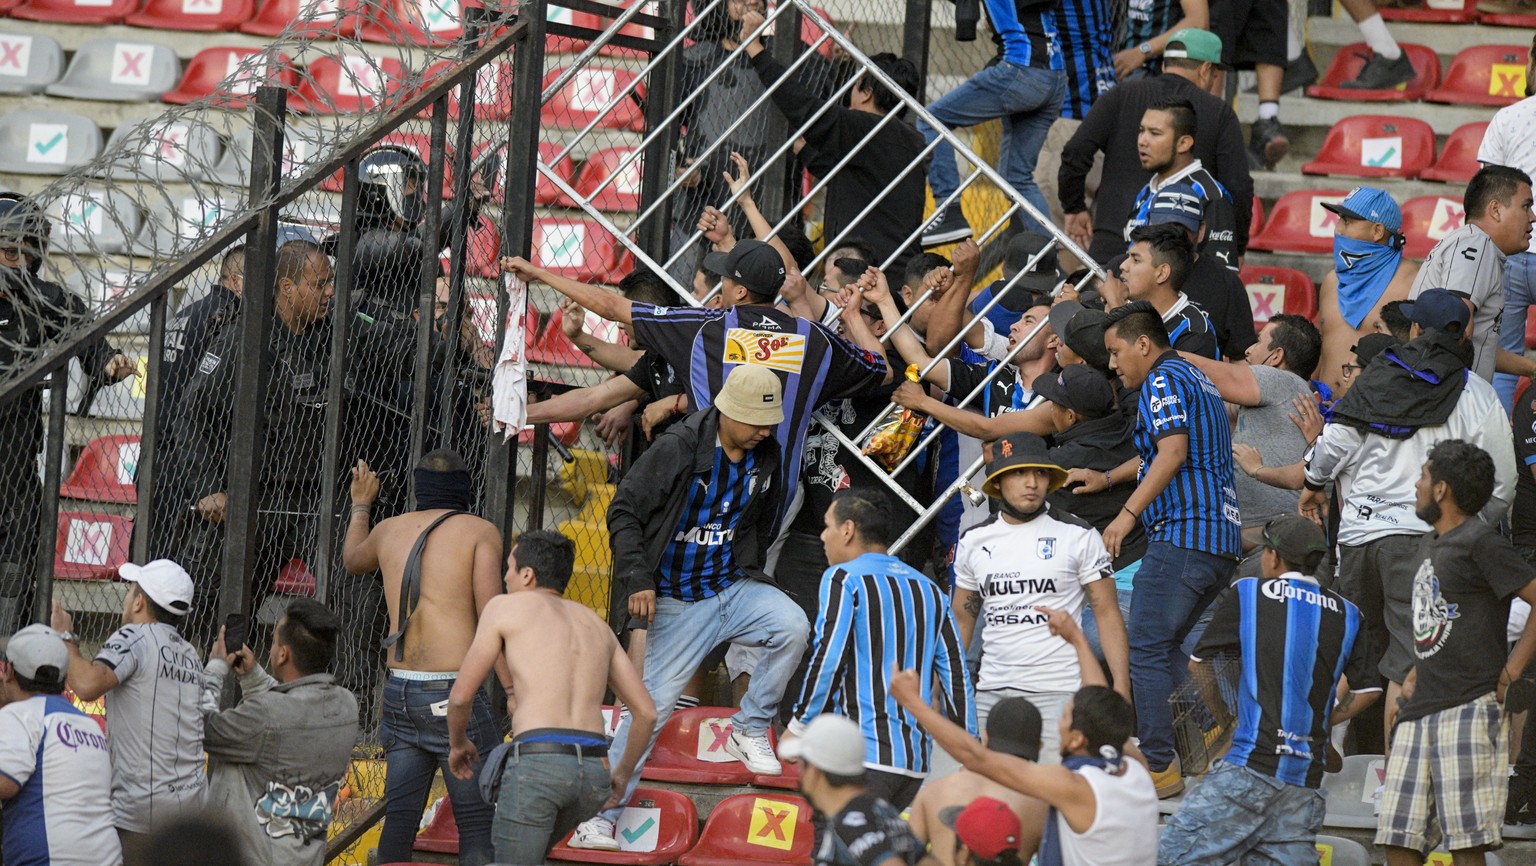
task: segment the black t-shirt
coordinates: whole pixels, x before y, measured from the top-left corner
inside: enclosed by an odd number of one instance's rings
[[[906,822],[901,819],[896,809],[884,800],[867,793],[852,799],[844,809],[829,820],[826,826],[818,829],[814,863],[818,866],[875,866],[892,857],[909,866],[914,866],[924,855],[926,846],[916,839]]]
[[[647,351],[622,375],[647,393],[643,402],[649,402],[682,394],[684,389],[672,366],[657,352]]]
[[[1513,416],[1514,447],[1518,462],[1516,495],[1511,513],[1512,540],[1515,544],[1525,546],[1536,546],[1536,478],[1532,475],[1531,466],[1536,463],[1536,388],[1528,388],[1521,398],[1515,402]]]
[[[1508,654],[1506,633],[1511,597],[1536,578],[1536,570],[1517,553],[1512,544],[1480,519],[1472,518],[1442,536],[1432,532],[1422,540],[1413,587],[1413,625],[1417,675],[1417,688],[1398,715],[1400,722],[1415,719],[1470,702],[1494,690]]]
[[[1241,278],[1232,270],[1223,266],[1218,259],[1202,254],[1196,261],[1183,289],[1189,299],[1206,313],[1223,357],[1228,358],[1242,358],[1249,347],[1257,341],[1253,323],[1251,302]]]
[[[1021,382],[1016,367],[1002,364],[1002,368],[980,393],[967,404],[967,408],[989,417],[1026,408],[1032,396],[1025,383]],[[993,361],[974,361],[952,358],[948,360],[949,386],[945,391],[957,403],[972,393],[1000,363]],[[968,352],[961,352],[964,357],[980,357]]]

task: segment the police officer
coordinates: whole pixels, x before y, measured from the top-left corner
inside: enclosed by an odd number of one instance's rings
[[[86,325],[93,316],[84,301],[58,284],[39,276],[48,251],[51,225],[35,202],[14,193],[0,193],[0,368],[14,369],[51,341],[67,338],[71,330]],[[44,443],[41,388],[34,388],[13,394],[0,405],[0,632],[15,631],[26,612],[31,576],[37,569],[41,487],[37,470],[38,456]],[[89,379],[87,389],[134,375],[135,364],[100,337],[81,344],[74,354]]]

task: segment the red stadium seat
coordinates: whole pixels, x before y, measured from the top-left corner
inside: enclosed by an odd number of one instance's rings
[[[1309,253],[1331,253],[1333,246],[1334,227],[1337,222],[1337,216],[1321,207],[1322,203],[1339,203],[1347,193],[1336,190],[1303,190],[1287,193],[1276,202],[1262,230],[1251,235],[1249,244],[1251,248],[1264,250]]]
[[[359,36],[366,41],[385,44],[407,44],[425,47],[447,45],[463,35],[463,14],[460,0],[379,0],[379,2],[365,2],[358,5]]]
[[[678,859],[679,866],[738,866],[742,864],[810,864],[814,837],[810,805],[799,796],[749,793],[731,796],[720,802],[709,815],[698,843],[692,851]]]
[[[1462,184],[1468,182],[1480,167],[1477,154],[1489,122],[1475,122],[1461,125],[1449,136],[1435,163],[1421,173],[1420,179]]]
[[[579,350],[570,339],[566,337],[562,329],[564,309],[557,308],[550,314],[543,328],[528,331],[536,335],[533,342],[529,347],[528,358],[531,362],[571,366],[597,368],[601,367],[584,353]],[[536,320],[530,319],[530,327],[536,327]],[[537,315],[530,309],[530,316]]]
[[[558,218],[541,218],[536,220],[534,230],[534,263],[563,275],[587,282],[615,283],[625,272],[630,256],[617,240],[598,224],[589,220]]]
[[[578,171],[573,185],[576,192],[600,210],[609,211],[636,212],[639,208],[642,158],[637,155],[614,176],[620,164],[637,149],[629,147],[602,149],[588,158]],[[557,203],[576,208],[577,201],[562,195]]]
[[[59,511],[53,570],[55,578],[108,580],[116,577],[118,568],[128,560],[129,546],[134,522],[128,517],[97,512]]]
[[[772,776],[757,775],[753,777],[752,784],[759,787],[774,788],[795,791],[799,791],[800,767],[799,762],[784,762],[782,775]]]
[[[355,11],[363,0],[260,0],[255,17],[238,28],[242,32],[255,35],[278,36],[290,25],[299,22],[293,34],[303,38],[326,39],[352,38],[356,35],[357,23]]]
[[[316,589],[316,578],[304,560],[298,557],[293,557],[281,568],[274,584],[274,591],[279,594],[295,596],[313,597]]]
[[[223,31],[234,30],[251,18],[254,11],[254,0],[147,0],[143,8],[127,16],[125,23],[133,26],[180,31]]]
[[[91,0],[26,0],[10,11],[9,15],[14,18],[47,22],[77,24],[119,24],[139,7],[139,0],[109,0],[105,4]]]
[[[178,87],[160,98],[166,103],[186,104],[205,97],[214,96],[214,105],[234,110],[244,109],[247,99],[257,87],[270,82],[289,90],[298,86],[298,76],[288,57],[279,54],[274,60],[260,49],[228,47],[216,47],[201,50],[189,61]],[[231,76],[237,76],[227,88],[223,81]],[[254,56],[262,59],[246,60]]]
[[[730,720],[735,711],[726,707],[698,707],[674,712],[663,727],[642,772],[642,778],[653,781],[729,785],[751,784],[753,774],[746,766],[726,752],[724,746],[732,731]],[[769,732],[770,744],[777,743],[774,734]]]
[[[1330,128],[1316,159],[1303,165],[1302,172],[1308,174],[1372,177],[1415,177],[1433,162],[1435,154],[1435,135],[1429,124],[1416,118],[1375,115],[1360,115],[1347,118]]]
[[[1318,311],[1318,296],[1316,286],[1305,273],[1291,268],[1262,266],[1244,266],[1238,275],[1246,287],[1253,313],[1255,331],[1259,331],[1272,316],[1282,314],[1299,315],[1315,322]]]
[[[1526,72],[1529,50],[1527,46],[1505,45],[1480,45],[1467,48],[1456,55],[1447,71],[1442,85],[1431,90],[1425,97],[1428,101],[1460,104],[1506,106],[1514,103],[1525,96]]]
[[[1435,244],[1456,229],[1461,227],[1465,221],[1465,213],[1461,197],[1451,198],[1440,196],[1420,196],[1408,201],[1402,205],[1403,230],[1406,240],[1404,255],[1410,258],[1425,259]]]
[[[627,864],[634,866],[660,866],[677,862],[678,858],[694,847],[698,837],[698,817],[695,805],[690,798],[680,792],[646,787],[638,787],[616,823],[615,831],[622,850],[615,852],[568,848],[569,834],[550,851],[547,859],[588,863]]]
[[[547,165],[568,184],[574,185],[577,171],[573,159],[568,155],[556,160],[562,149],[558,144],[541,141],[539,145],[539,159]],[[536,172],[535,204],[550,205],[559,202],[562,198],[562,194],[553,182],[541,172]]]
[[[510,117],[512,92],[512,66],[508,63],[497,63],[482,67],[476,74],[474,94],[474,105],[475,117],[480,120],[505,120]],[[457,66],[453,61],[441,61],[432,65],[423,76],[423,90],[433,84],[438,76]],[[449,90],[447,98],[449,117],[456,119],[460,116],[459,89],[455,87]],[[433,108],[430,104],[422,113],[425,118],[432,115]]]
[[[0,0],[0,14],[8,13],[12,9],[19,5],[23,0]]]
[[[592,66],[580,69],[543,106],[541,113],[542,122],[556,127],[580,129],[597,120],[596,128],[639,131],[644,131],[644,118],[641,106],[645,93],[643,82],[631,89],[620,99],[619,95],[635,78],[634,73],[623,69]],[[564,69],[555,69],[545,75],[544,84],[546,88],[553,84]],[[617,98],[613,108],[600,115]]]
[[[362,112],[375,110],[385,98],[397,90],[405,74],[405,68],[398,60],[391,58],[372,58],[357,54],[338,54],[319,57],[308,64],[307,71],[290,106],[294,110],[302,113],[324,115]]]
[[[1341,49],[1334,59],[1321,83],[1307,88],[1306,95],[1319,98],[1359,101],[1410,101],[1420,99],[1440,81],[1440,65],[1438,57],[1431,48],[1418,44],[1400,43],[1416,72],[1414,79],[1394,89],[1384,90],[1357,90],[1342,88],[1341,83],[1356,78],[1370,56],[1370,49],[1363,42],[1352,44]]]
[[[459,835],[450,798],[444,796],[439,803],[427,826],[418,833],[413,846],[413,850],[441,854],[457,855],[459,851]]]
[[[466,274],[473,276],[493,278],[501,276],[500,263],[501,239],[500,232],[494,222],[485,214],[481,214],[476,222],[470,225],[470,230],[466,239]]]
[[[137,492],[134,484],[140,449],[140,435],[102,435],[88,443],[69,476],[60,487],[60,496],[85,501],[130,504],[137,503]]]
[[[1527,349],[1536,348],[1536,317],[1528,314],[1525,335]],[[1521,389],[1522,389],[1529,383],[1529,379],[1522,379]],[[1515,400],[1518,401],[1518,395]]]
[[[1256,193],[1252,198],[1252,206],[1250,222],[1250,234],[1257,234],[1264,224],[1265,216],[1264,207],[1261,199]]]
[[[1479,14],[1476,8],[1476,0],[1429,0],[1422,5],[1405,8],[1380,8],[1380,12],[1384,20],[1424,23],[1446,23],[1459,24],[1472,23],[1479,20]]]
[[[1513,13],[1497,14],[1479,13],[1478,23],[1485,25],[1521,28],[1527,30],[1536,28],[1536,14]]]
[[[577,421],[570,422],[558,422],[550,425],[550,435],[555,439],[568,447],[575,445],[580,438],[581,422]],[[531,445],[535,437],[535,431],[532,427],[521,431],[518,441],[520,445]]]

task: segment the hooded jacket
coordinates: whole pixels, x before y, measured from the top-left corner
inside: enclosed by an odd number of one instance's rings
[[[1454,411],[1469,378],[1472,349],[1470,345],[1436,329],[1430,329],[1410,342],[1386,349],[1370,361],[1348,393],[1334,404],[1333,421],[1395,439],[1409,438],[1418,428],[1444,424]]]
[[[1068,469],[1081,468],[1102,472],[1111,470],[1137,455],[1132,438],[1133,424],[1118,410],[1102,418],[1081,421],[1064,431],[1053,435],[1054,446],[1047,452],[1056,464]],[[1117,517],[1137,485],[1130,481],[1093,494],[1079,494],[1069,487],[1062,487],[1047,498],[1052,507],[1088,522],[1101,532]],[[1114,566],[1117,570],[1139,560],[1145,552],[1147,542],[1144,530],[1138,521],[1123,541],[1120,556],[1115,559]]]

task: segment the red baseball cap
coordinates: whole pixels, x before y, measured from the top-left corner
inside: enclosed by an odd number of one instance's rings
[[[993,860],[1005,852],[1021,850],[1021,824],[1015,813],[1002,801],[988,797],[980,797],[964,807],[951,807],[941,811],[939,819],[955,831],[957,837],[974,855],[984,860]]]

